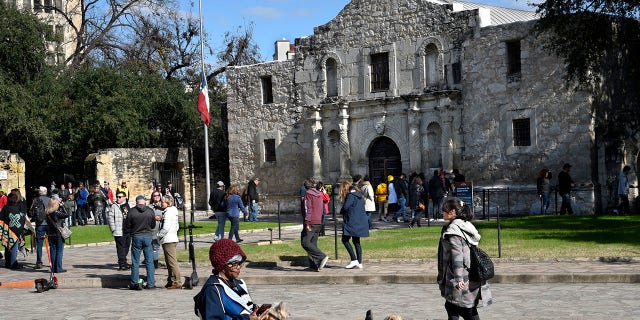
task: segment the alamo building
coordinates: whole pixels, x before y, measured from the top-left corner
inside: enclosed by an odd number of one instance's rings
[[[261,177],[259,189],[267,205],[280,201],[284,209],[299,210],[298,192],[304,179],[310,177],[331,184],[356,174],[369,175],[374,185],[388,175],[415,170],[431,177],[434,170],[459,169],[476,188],[509,188],[514,191],[508,204],[512,210],[531,211],[539,204],[535,189],[535,182],[539,169],[548,168],[553,172],[552,184],[557,184],[557,176],[565,162],[572,165],[571,175],[577,184],[574,209],[581,213],[594,213],[596,185],[602,185],[602,197],[609,197],[605,187],[608,177],[619,173],[624,157],[606,157],[604,148],[593,151],[593,125],[590,113],[590,95],[586,92],[569,91],[564,84],[564,62],[543,49],[540,36],[533,32],[536,16],[533,12],[448,0],[352,0],[333,20],[314,28],[314,34],[297,39],[291,46],[288,41],[277,41],[274,61],[229,68],[227,72],[230,179],[232,184],[242,186],[254,176]],[[593,177],[593,166],[600,168],[597,181]],[[481,201],[476,192],[476,213]]]

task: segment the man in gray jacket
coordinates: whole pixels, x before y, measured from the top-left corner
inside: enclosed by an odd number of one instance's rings
[[[132,263],[131,268],[131,273],[129,289],[134,290],[141,290],[142,286],[139,283],[139,274],[140,254],[143,253],[146,261],[147,282],[146,289],[155,289],[155,276],[154,278],[155,269],[153,261],[152,232],[156,222],[154,211],[146,203],[146,197],[139,194],[136,198],[136,206],[132,208],[124,221],[124,228],[130,230],[131,234],[132,249],[131,256]]]
[[[126,218],[130,209],[129,205],[126,201],[126,194],[123,192],[117,192],[115,202],[111,206],[107,213],[108,222],[116,244],[117,255],[118,259],[118,271],[129,270],[131,266],[127,262],[127,257],[131,243],[130,231],[124,228],[124,221]]]

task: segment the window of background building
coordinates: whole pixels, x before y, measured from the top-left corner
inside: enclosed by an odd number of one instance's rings
[[[520,80],[521,72],[521,44],[520,40],[515,40],[506,42],[507,56],[507,76],[509,80],[516,81]]]
[[[262,98],[263,104],[268,104],[273,103],[273,97],[272,80],[271,76],[265,76],[261,78],[262,94]]]
[[[329,58],[326,62],[326,87],[327,97],[333,97],[338,96],[337,75],[337,63],[335,59]]]
[[[513,140],[514,146],[531,146],[530,125],[530,118],[525,118],[523,119],[513,119],[512,130],[513,128]]]
[[[389,89],[389,62],[388,53],[387,52],[383,53],[377,53],[371,55],[371,92],[380,91],[385,91]]]
[[[276,162],[276,148],[275,139],[265,139],[264,142],[265,158],[265,162]]]

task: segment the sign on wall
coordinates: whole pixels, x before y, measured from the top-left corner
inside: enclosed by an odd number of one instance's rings
[[[7,180],[8,178],[8,172],[5,170],[0,170],[0,180]]]

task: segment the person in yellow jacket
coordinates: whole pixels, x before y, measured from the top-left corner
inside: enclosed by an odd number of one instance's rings
[[[378,221],[383,221],[387,222],[386,215],[387,217],[387,207],[388,187],[387,182],[386,184],[384,180],[377,185],[375,192],[375,197],[378,204],[379,212],[379,217]],[[394,176],[390,175],[387,178],[388,181],[392,181]]]

